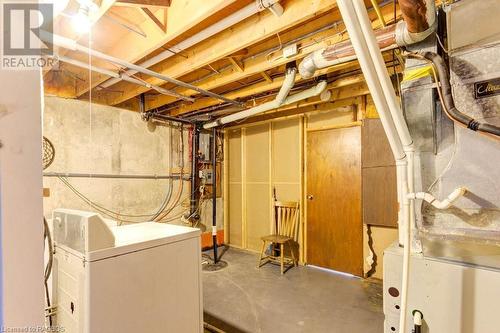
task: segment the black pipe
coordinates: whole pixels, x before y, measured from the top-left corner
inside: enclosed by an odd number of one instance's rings
[[[500,136],[500,128],[496,126],[476,120],[458,110],[455,106],[447,67],[442,57],[435,53],[426,51],[417,53],[432,62],[436,69],[440,85],[440,88],[443,99],[443,105],[448,116],[454,120],[461,123],[471,130],[475,131],[479,131],[497,136]]]
[[[156,119],[170,121],[185,124],[192,125],[193,123],[192,121],[185,119],[171,116],[165,115],[156,114],[152,114],[151,118]]]
[[[214,264],[217,264],[218,260],[217,247],[217,171],[216,173],[217,167],[217,129],[214,127],[212,130],[213,145],[212,146],[213,151],[212,152],[212,192],[213,190],[212,199],[212,232],[213,246],[214,260]]]
[[[196,213],[198,204],[197,188],[198,170],[198,158],[199,142],[199,138],[200,128],[198,124],[194,124],[192,131],[192,141],[191,164],[192,162],[191,169],[191,190],[190,213],[192,217]]]

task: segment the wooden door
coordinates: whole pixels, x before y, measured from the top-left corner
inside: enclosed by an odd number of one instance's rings
[[[361,207],[361,136],[360,127],[345,128],[308,132],[307,139],[307,263],[313,265],[348,273],[358,276],[363,276],[362,212]]]

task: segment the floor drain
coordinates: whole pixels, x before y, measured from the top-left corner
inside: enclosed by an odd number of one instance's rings
[[[228,265],[228,263],[226,261],[220,260],[216,263],[210,262],[202,265],[204,266],[202,266],[203,271],[212,272],[219,271],[226,268]]]

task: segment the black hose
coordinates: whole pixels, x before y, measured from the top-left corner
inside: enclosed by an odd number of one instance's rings
[[[442,96],[442,102],[447,115],[454,120],[461,123],[469,129],[474,131],[478,131],[494,135],[495,136],[500,136],[500,128],[490,124],[479,121],[463,113],[456,108],[454,101],[447,67],[442,57],[436,53],[427,51],[417,53],[433,63],[436,70],[440,85],[438,88],[441,92]]]
[[[213,143],[212,150],[213,148],[212,155],[212,193],[212,228],[213,226],[212,235],[213,246],[214,260],[214,264],[218,264],[218,259],[217,228],[217,171],[216,173],[217,167],[217,129],[215,126],[212,130]]]

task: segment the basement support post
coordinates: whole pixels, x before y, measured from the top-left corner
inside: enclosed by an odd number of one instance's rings
[[[191,170],[191,195],[190,208],[190,212],[191,218],[196,212],[198,204],[197,189],[198,167],[198,161],[199,139],[199,135],[200,129],[199,125],[195,123],[192,130],[192,151],[191,157],[192,161]]]
[[[215,126],[212,130],[213,143],[212,148],[213,149],[212,154],[212,193],[213,191],[212,198],[212,232],[213,244],[214,264],[218,264],[217,241],[217,171],[216,173],[217,167],[217,130]]]

